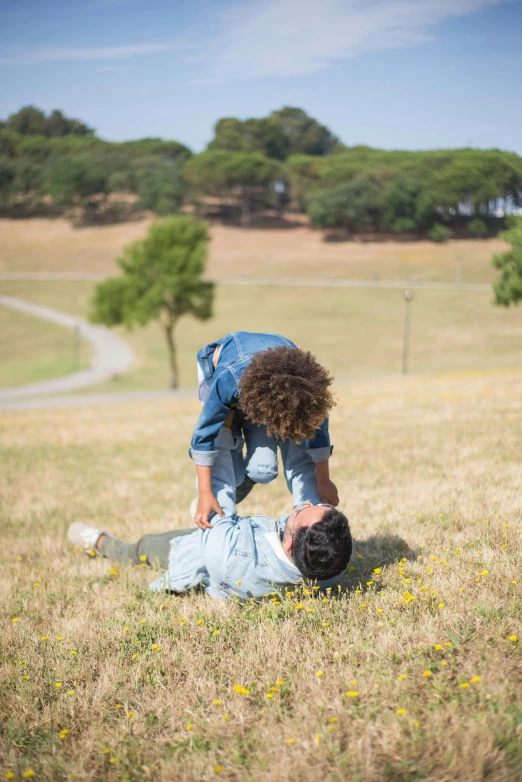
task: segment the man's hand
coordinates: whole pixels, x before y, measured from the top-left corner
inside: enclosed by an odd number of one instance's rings
[[[317,490],[322,502],[337,506],[339,503],[339,497],[336,485],[329,479],[317,480]]]
[[[214,511],[221,516],[225,515],[213,493],[200,493],[198,500],[198,504],[194,520],[197,526],[204,530],[212,528],[212,524],[209,523],[208,518],[212,511]]]

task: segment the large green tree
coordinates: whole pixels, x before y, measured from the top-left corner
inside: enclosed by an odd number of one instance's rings
[[[378,220],[379,198],[379,193],[376,183],[369,177],[360,175],[349,182],[324,191],[315,191],[310,194],[307,203],[307,211],[313,225],[323,228],[342,228],[346,230],[361,233],[371,225],[375,226]]]
[[[212,315],[214,284],[203,279],[207,259],[208,231],[206,223],[196,221],[192,216],[174,216],[152,224],[145,238],[126,247],[118,262],[122,276],[107,279],[97,285],[93,298],[91,320],[110,326],[123,324],[130,329],[136,325],[143,326],[153,320],[158,320],[163,328],[168,348],[171,373],[171,387],[176,388],[179,382],[177,355],[174,332],[177,323],[182,316],[191,315],[200,320],[208,320]]]
[[[326,126],[322,125],[300,108],[292,107],[286,107],[271,113],[268,117],[243,120],[233,117],[220,119],[215,126],[215,136],[208,146],[208,150],[220,150],[249,153],[258,152],[272,159],[283,160],[294,154],[305,154],[321,156],[327,155],[339,147],[339,141]]]
[[[288,142],[288,154],[306,154],[318,156],[326,156],[341,148],[338,138],[326,127],[310,116],[303,110],[299,108],[286,106],[279,110],[272,112],[269,118],[279,124]]]
[[[108,186],[108,172],[100,160],[87,154],[76,157],[60,157],[53,160],[46,171],[44,187],[56,204],[65,208],[80,206],[84,207],[92,204],[95,196],[106,194]]]
[[[222,150],[210,150],[194,157],[186,163],[185,177],[196,196],[214,196],[224,201],[239,204],[242,224],[249,225],[253,200],[264,202],[268,200],[271,185],[277,180],[280,174],[280,167],[278,163],[258,153],[235,153]]]
[[[23,107],[17,112],[10,115],[5,123],[8,129],[23,135],[42,135],[52,138],[71,134],[82,136],[92,135],[93,130],[79,120],[67,117],[59,110],[55,109],[48,116],[40,109],[32,105]]]
[[[501,272],[499,280],[494,284],[495,304],[507,307],[512,304],[517,305],[522,299],[522,218],[518,217],[509,219],[509,228],[499,236],[511,245],[511,249],[503,253],[495,255],[492,260],[493,266]]]
[[[175,163],[164,163],[156,166],[141,177],[138,185],[139,205],[145,209],[150,209],[160,216],[164,216],[178,212],[182,205],[186,189],[186,185],[182,177],[182,169],[180,165]]]

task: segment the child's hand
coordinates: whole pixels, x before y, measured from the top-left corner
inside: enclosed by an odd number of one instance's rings
[[[212,528],[212,525],[209,523],[208,518],[211,512],[214,511],[220,516],[224,516],[224,513],[212,492],[208,494],[200,494],[198,500],[198,504],[194,520],[197,526],[204,530]]]
[[[328,477],[328,479],[317,481],[317,490],[322,502],[324,502],[336,506],[339,504],[339,497],[336,485]]]

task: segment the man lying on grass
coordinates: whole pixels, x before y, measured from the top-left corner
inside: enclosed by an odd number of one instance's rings
[[[69,526],[69,538],[77,546],[84,548],[87,552],[118,560],[124,564],[159,566],[165,572],[150,585],[151,590],[181,592],[202,586],[213,597],[260,598],[270,592],[300,583],[303,577],[314,581],[324,588],[337,584],[348,565],[352,551],[352,541],[347,518],[332,505],[306,502],[294,507],[289,514],[279,519],[262,516],[241,517],[237,516],[222,517],[214,515],[210,529],[186,529],[144,536],[135,544],[125,543],[94,527],[80,522],[75,522]]]

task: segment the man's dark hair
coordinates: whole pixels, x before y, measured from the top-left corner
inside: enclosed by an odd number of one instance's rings
[[[295,564],[304,577],[311,579],[325,580],[340,574],[345,570],[351,558],[353,546],[348,520],[345,515],[333,507],[326,512],[320,521],[308,527],[301,527],[294,536],[292,554]]]
[[[239,403],[247,418],[256,424],[266,426],[268,433],[279,437],[283,440],[299,442],[304,439],[313,439],[318,427],[323,423],[334,403],[330,389],[333,379],[325,368],[321,366],[311,353],[295,348],[281,346],[261,351],[255,355],[241,376],[239,383]]]

